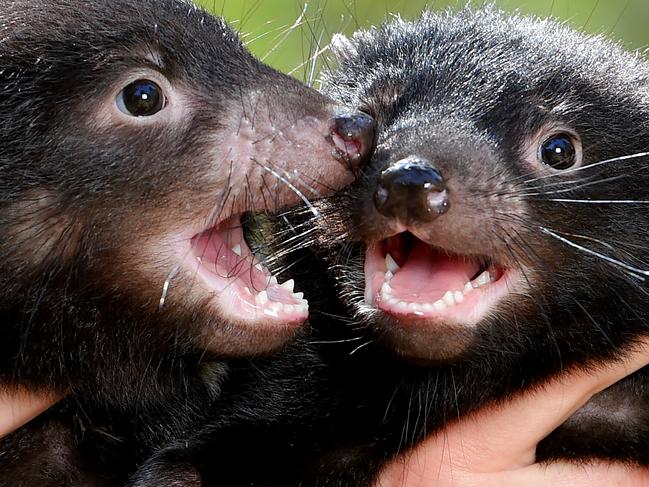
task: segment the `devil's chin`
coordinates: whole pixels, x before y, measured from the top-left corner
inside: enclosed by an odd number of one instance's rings
[[[476,329],[459,326],[456,324],[440,322],[431,323],[427,320],[397,318],[385,313],[379,312],[380,316],[375,321],[377,339],[388,349],[398,356],[411,362],[432,365],[452,362],[461,359],[476,341]],[[434,328],[434,334],[430,330]]]
[[[231,322],[224,319],[217,322],[212,321],[204,324],[196,344],[199,348],[203,349],[206,353],[224,358],[230,358],[267,356],[279,351],[299,335],[304,332],[303,327],[298,327],[291,323],[257,326],[242,322]]]

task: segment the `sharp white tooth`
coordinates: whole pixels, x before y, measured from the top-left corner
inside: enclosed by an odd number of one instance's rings
[[[293,297],[298,300],[303,300],[304,296],[304,293],[302,292],[298,292],[300,293],[293,293]]]
[[[260,305],[265,305],[269,300],[268,295],[266,290],[264,290],[257,294],[255,298],[256,303]]]
[[[278,281],[276,277],[274,276],[270,276],[268,282],[269,285],[278,285]]]
[[[434,311],[435,308],[433,304],[427,303],[422,306],[422,310],[427,313],[430,312]]]
[[[447,308],[447,304],[442,300],[438,300],[433,304],[433,308],[436,310],[440,311],[445,309]]]
[[[384,282],[381,288],[381,294],[383,298],[387,298],[391,296],[392,296],[392,289],[390,285],[386,282]]]
[[[393,276],[393,273],[391,271],[387,271],[385,274],[384,279],[386,282],[390,282]]]
[[[200,263],[202,264],[202,258],[198,256],[196,256],[196,260]]]
[[[474,288],[471,282],[467,282],[465,285],[464,290],[464,294],[468,294],[472,292],[474,289]]]
[[[401,301],[397,298],[394,298],[392,297],[385,300],[388,304],[396,307]]]
[[[293,279],[291,279],[281,284],[280,286],[285,289],[292,293],[294,291],[294,287],[295,283]]]
[[[245,294],[246,293],[250,295],[252,295],[252,293],[249,287],[244,287]]]
[[[263,266],[259,263],[258,262],[255,266],[256,269],[260,271],[263,271]]]
[[[455,303],[455,301],[454,296],[452,291],[447,291],[443,297],[443,301],[449,306],[453,306]]]
[[[419,312],[421,311],[421,307],[419,304],[415,303],[409,303],[408,306],[409,310],[415,312]]]
[[[489,272],[488,271],[484,271],[481,275],[476,278],[473,282],[474,283],[479,287],[487,285],[491,283],[491,276]]]
[[[265,308],[263,311],[264,314],[273,317],[278,317],[278,312],[271,309]]]
[[[407,303],[403,301],[398,301],[395,307],[397,310],[405,312],[409,311],[409,308],[408,303]]]
[[[242,256],[242,249],[240,244],[237,244],[231,249],[236,255],[241,256]]]
[[[283,310],[284,309],[284,305],[283,303],[275,302],[270,307],[271,310],[275,312],[278,312]]]
[[[400,267],[389,253],[387,253],[385,258],[387,270],[393,273],[400,269]]]
[[[452,294],[454,294],[454,298],[456,303],[462,303],[465,297],[463,293],[459,291],[456,291]]]

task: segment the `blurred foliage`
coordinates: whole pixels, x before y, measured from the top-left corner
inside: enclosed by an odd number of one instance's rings
[[[357,29],[379,24],[391,15],[397,14],[405,18],[416,18],[424,9],[441,10],[449,7],[457,8],[467,4],[466,0],[261,0],[198,0],[198,4],[225,18],[241,33],[253,52],[268,63],[303,80],[313,79],[327,58],[318,54],[316,64],[310,62],[316,53],[326,55],[326,47],[332,34],[338,32],[350,34]],[[619,41],[629,49],[641,49],[649,45],[649,0],[496,0],[490,2],[507,11],[518,11],[543,17],[551,16],[566,22],[581,31],[608,36]],[[470,5],[479,6],[483,1],[472,1]]]

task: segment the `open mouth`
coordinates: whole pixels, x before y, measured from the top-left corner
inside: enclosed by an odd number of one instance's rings
[[[480,321],[504,297],[509,293],[509,285],[515,277],[515,270],[508,269],[489,258],[458,255],[427,244],[408,232],[404,232],[367,247],[365,266],[366,285],[365,296],[367,303],[395,317],[425,319],[471,325]]]
[[[245,239],[240,215],[236,215],[212,228],[195,235],[191,240],[190,256],[192,269],[201,283],[213,296],[223,315],[232,320],[247,322],[261,322],[265,324],[298,325],[308,318],[308,303],[303,294],[294,292],[294,283],[292,279],[282,283],[273,275],[253,253]]]

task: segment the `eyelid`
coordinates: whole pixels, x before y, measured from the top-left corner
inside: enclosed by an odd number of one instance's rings
[[[576,163],[570,168],[575,168],[583,165],[583,150],[581,138],[577,132],[567,125],[555,122],[556,123],[547,123],[535,132],[534,136],[529,138],[522,148],[521,155],[522,162],[527,166],[529,170],[557,173],[562,171],[551,167],[543,163],[541,157],[541,147],[544,142],[556,135],[563,134],[570,136],[576,151],[575,159]]]
[[[156,69],[150,69],[143,66],[129,70],[122,70],[122,75],[114,77],[111,82],[110,88],[106,91],[101,103],[90,117],[98,128],[106,128],[118,126],[146,126],[166,124],[172,121],[181,121],[188,106],[186,102],[186,90],[181,86],[176,86],[165,76]],[[158,84],[165,96],[165,105],[164,109],[151,116],[133,117],[122,112],[118,107],[116,101],[122,90],[130,84],[140,79],[147,79]]]

